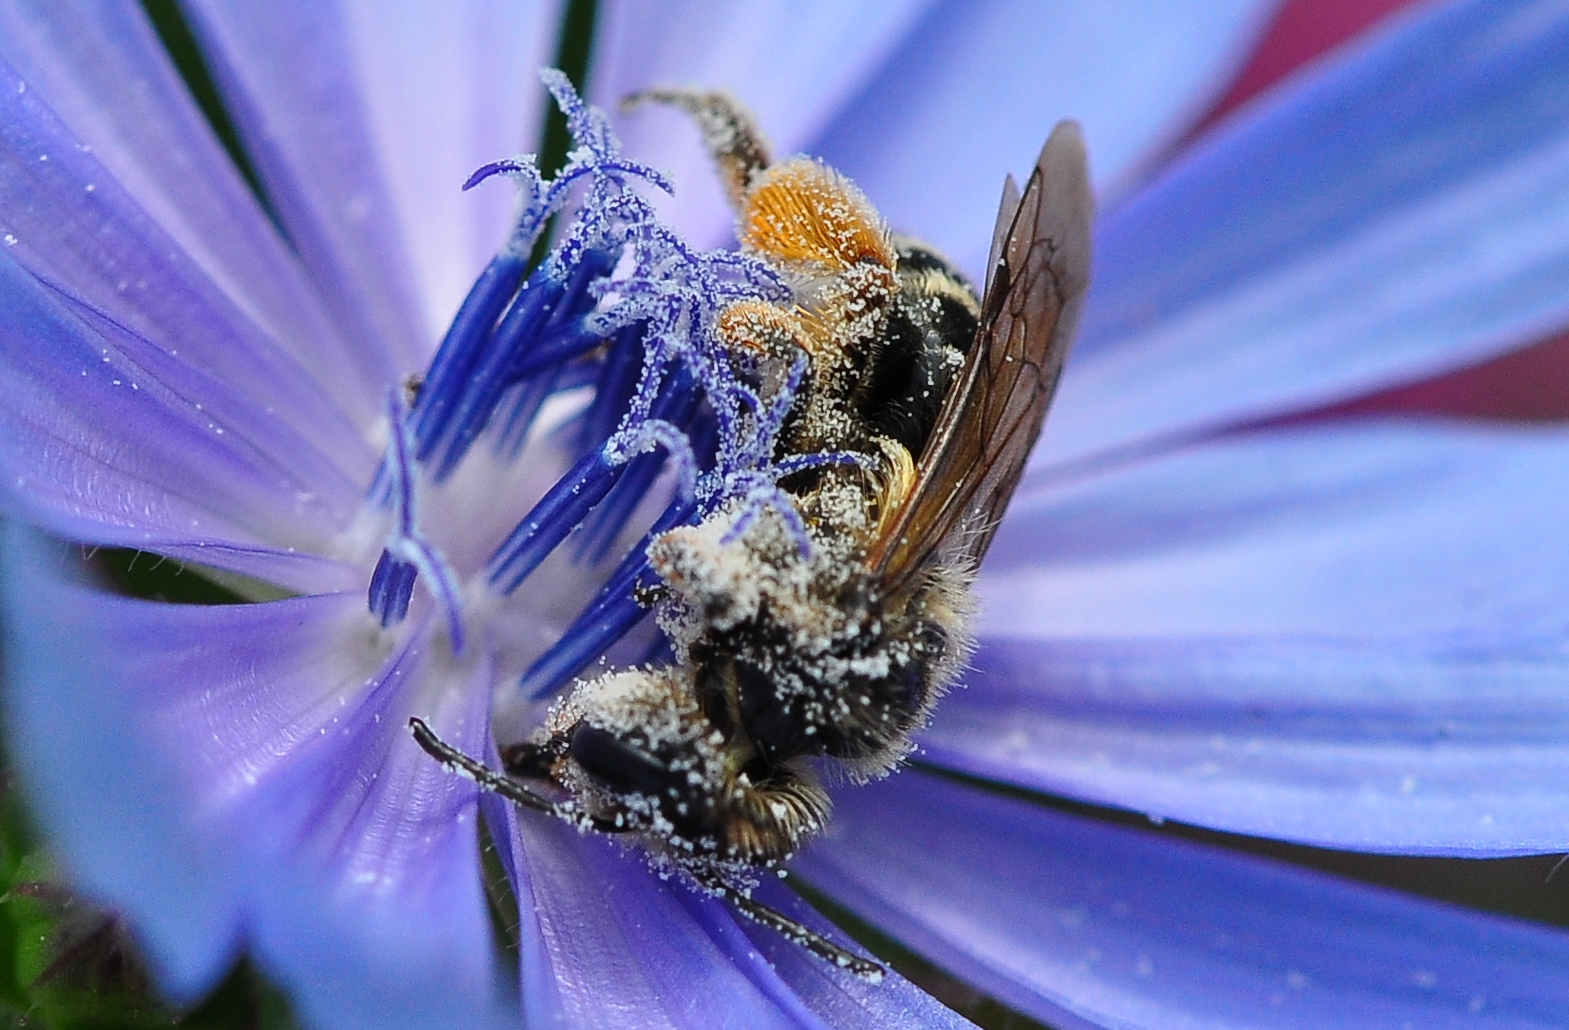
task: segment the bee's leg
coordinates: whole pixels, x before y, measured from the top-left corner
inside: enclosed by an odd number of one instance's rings
[[[828,962],[874,984],[880,983],[886,975],[886,969],[876,962],[860,957],[794,920],[754,900],[714,877],[704,877],[700,880],[704,886],[720,894],[745,916],[758,923],[769,928]]]
[[[718,165],[728,198],[738,214],[744,209],[746,192],[754,174],[771,164],[767,145],[751,116],[727,93],[685,89],[657,88],[630,95],[622,101],[624,111],[647,101],[679,107],[693,117],[702,133],[705,145]]]
[[[662,581],[657,579],[649,581],[640,578],[634,583],[632,597],[639,607],[646,610],[653,609],[672,595],[670,587]]]
[[[743,300],[729,304],[720,312],[716,324],[718,336],[729,352],[749,356],[758,361],[761,393],[766,400],[789,396],[794,407],[803,408],[814,388],[813,375],[816,366],[812,354],[812,339],[795,313],[779,306],[753,300]]]
[[[557,805],[507,776],[466,755],[439,739],[424,721],[413,716],[409,722],[410,731],[422,749],[448,769],[472,780],[483,789],[497,794],[523,807],[555,815],[561,815]]]

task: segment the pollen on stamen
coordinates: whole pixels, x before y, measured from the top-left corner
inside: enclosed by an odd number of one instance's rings
[[[530,156],[495,162],[476,171],[464,188],[504,175],[520,189],[520,209],[511,237],[469,291],[432,361],[392,421],[393,440],[371,500],[393,511],[393,526],[367,592],[371,610],[388,627],[406,619],[416,588],[423,583],[445,616],[455,652],[465,641],[462,586],[426,533],[449,539],[450,527],[422,527],[415,518],[420,490],[441,492],[483,439],[491,460],[522,461],[540,416],[554,396],[589,385],[587,405],[549,434],[554,446],[575,439],[576,463],[506,532],[471,588],[508,597],[570,539],[569,559],[583,564],[610,560],[651,490],[669,490],[661,517],[616,563],[610,578],[558,641],[523,674],[527,693],[556,691],[647,615],[636,594],[650,570],[645,552],[654,532],[703,520],[721,509],[738,511],[742,523],[772,506],[805,548],[807,531],[777,481],[801,465],[775,465],[776,443],[805,369],[804,355],[765,391],[720,325],[724,311],[751,303],[784,301],[790,292],[765,263],[743,253],[695,250],[657,219],[635,185],[669,190],[661,175],[624,158],[603,114],[583,104],[564,77],[549,71],[542,76],[566,116],[576,146],[560,174],[546,181]],[[544,261],[529,267],[535,241],[553,217],[560,227]]]

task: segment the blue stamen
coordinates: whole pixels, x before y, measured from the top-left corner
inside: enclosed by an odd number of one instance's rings
[[[599,346],[603,336],[585,329],[582,323],[597,303],[589,286],[614,268],[614,256],[591,250],[563,282],[550,261],[530,275],[492,332],[483,339],[470,342],[461,377],[449,374],[436,383],[428,383],[433,415],[421,422],[423,430],[421,460],[436,460],[436,481],[441,482],[453,472],[474,442],[490,424],[504,393],[521,379],[546,372]]]
[[[432,439],[431,453],[425,459],[436,458],[438,482],[450,475],[488,423],[502,395],[514,380],[507,373],[516,359],[515,348],[522,334],[508,332],[508,324],[516,321],[529,322],[538,318],[560,298],[560,286],[537,271],[528,281],[514,306],[504,316],[501,328],[486,339],[468,377],[456,387],[462,392],[450,409],[446,423]]]
[[[547,267],[531,275],[515,301],[486,341],[466,380],[457,385],[462,392],[458,402],[449,408],[446,422],[432,438],[432,453],[439,455],[437,479],[442,480],[452,472],[490,422],[504,392],[521,378],[570,359],[597,344],[597,338],[580,331],[582,319],[594,305],[581,288],[568,292]],[[541,327],[560,322],[573,327],[564,347],[541,333]],[[592,268],[603,265],[603,260],[584,263]],[[539,357],[531,366],[523,364],[529,356]]]
[[[539,698],[558,690],[640,622],[650,612],[635,599],[638,581],[651,574],[647,551],[654,538],[675,526],[694,522],[698,513],[695,504],[678,502],[669,506],[637,546],[628,553],[600,591],[555,644],[530,666],[520,680],[520,688],[527,697]]]
[[[510,594],[577,526],[592,507],[599,503],[619,479],[626,467],[624,463],[613,463],[601,452],[596,452],[583,459],[547,493],[522,520],[491,558],[488,568],[489,581],[504,594]]]
[[[461,618],[461,599],[454,574],[437,549],[424,538],[417,526],[415,467],[413,461],[413,434],[396,390],[388,398],[388,414],[391,438],[388,454],[377,482],[384,486],[384,500],[392,506],[393,522],[382,556],[372,576],[367,602],[385,627],[405,619],[418,573],[423,576],[447,617],[451,648],[461,654],[466,638]]]
[[[660,455],[644,453],[631,459],[621,480],[607,497],[590,514],[582,526],[576,552],[579,561],[597,562],[602,559],[666,464]],[[698,460],[692,448],[689,427],[698,412],[701,396],[688,373],[682,371],[673,377],[654,407],[654,418],[672,425],[681,435],[688,461],[693,468],[698,467]]]
[[[602,561],[667,468],[677,481],[676,497],[561,638],[524,675],[521,687],[532,695],[558,690],[648,614],[633,598],[637,581],[649,572],[647,550],[657,534],[727,509],[739,512],[729,534],[737,537],[767,508],[776,508],[807,554],[806,530],[779,478],[813,467],[856,462],[860,456],[833,454],[775,460],[778,440],[810,363],[800,354],[781,388],[762,398],[741,376],[716,328],[720,312],[739,299],[789,302],[790,294],[772,270],[748,255],[694,250],[656,219],[650,204],[630,187],[636,180],[669,190],[663,177],[624,158],[603,114],[582,103],[562,75],[547,72],[543,77],[565,115],[576,145],[560,175],[547,182],[529,157],[495,162],[475,171],[465,189],[500,173],[516,180],[523,200],[510,240],[474,285],[445,337],[408,418],[393,403],[393,440],[371,495],[371,503],[392,507],[394,524],[369,586],[369,605],[386,626],[405,619],[414,587],[423,581],[446,616],[454,650],[463,648],[462,601],[456,579],[415,519],[417,482],[440,487],[482,437],[503,462],[519,456],[546,401],[566,390],[591,385],[593,398],[569,426],[576,465],[527,512],[484,569],[493,593],[510,594],[576,531],[578,560]],[[525,273],[526,255],[550,218],[565,209],[570,197],[574,205],[544,263]]]
[[[555,392],[565,392],[593,386],[599,380],[601,361],[579,361],[569,363],[555,371]]]
[[[598,609],[591,615],[586,613],[575,621],[555,644],[520,678],[519,687],[525,697],[532,699],[547,696],[564,686],[613,644],[640,623],[650,613],[630,596],[625,596]]]
[[[609,352],[597,382],[593,400],[581,418],[580,450],[584,453],[600,448],[611,436],[624,415],[639,381],[643,365],[643,352],[639,343],[647,329],[645,325],[638,323],[623,329],[611,339]]]
[[[582,330],[578,330],[558,335],[546,341],[518,359],[510,373],[514,379],[526,378],[545,370],[559,366],[592,350],[603,342],[603,338],[597,334]]]
[[[720,442],[717,421],[710,412],[701,409],[692,420],[688,429],[688,439],[695,459],[701,468],[712,468],[716,464]]]
[[[428,459],[447,420],[449,408],[462,396],[453,383],[466,380],[493,327],[522,282],[526,264],[526,256],[504,251],[496,256],[471,288],[447,332],[427,373],[415,406],[415,430],[418,458]]]
[[[562,386],[563,381],[567,378],[563,370],[557,369],[543,375],[533,377],[517,383],[498,405],[499,423],[501,427],[495,442],[495,455],[505,460],[515,459],[521,450],[545,401]]]
[[[811,540],[791,496],[780,488],[772,479],[758,473],[754,473],[744,478],[750,481],[750,488],[743,493],[744,503],[740,513],[721,540],[721,544],[731,544],[742,537],[765,509],[774,508],[797,544],[798,552],[803,561],[811,557]]]
[[[617,434],[606,444],[606,452],[610,459],[619,463],[625,463],[640,455],[662,448],[666,451],[669,460],[673,461],[676,469],[678,494],[684,499],[696,498],[699,472],[689,441],[681,429],[661,419],[650,418]]]
[[[589,515],[579,529],[575,555],[577,562],[585,564],[596,564],[604,558],[664,467],[665,461],[663,455],[643,454],[629,461],[621,479],[607,496]]]
[[[372,575],[368,593],[369,610],[376,616],[384,628],[401,622],[406,616],[417,576],[417,570],[413,565],[396,559],[384,548]]]
[[[851,465],[870,471],[876,467],[868,455],[857,452],[843,451],[826,451],[813,454],[793,455],[775,464],[774,472],[778,479],[797,472],[815,468]]]
[[[647,553],[655,538],[676,526],[696,524],[701,513],[698,506],[689,501],[676,500],[669,504],[645,534],[638,546],[629,551],[593,600],[585,609],[583,614],[592,615],[621,597],[630,596],[639,581],[652,574]]]

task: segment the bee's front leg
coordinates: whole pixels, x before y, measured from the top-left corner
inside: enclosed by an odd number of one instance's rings
[[[673,88],[655,88],[628,96],[622,102],[624,111],[650,101],[677,107],[691,115],[702,133],[705,145],[718,166],[723,184],[733,208],[739,213],[744,209],[746,193],[754,175],[771,163],[768,147],[750,114],[727,92]]]

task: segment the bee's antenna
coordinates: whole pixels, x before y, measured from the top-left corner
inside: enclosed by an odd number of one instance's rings
[[[800,923],[760,903],[717,879],[703,878],[703,886],[716,891],[750,919],[773,930],[794,943],[800,945],[819,957],[873,984],[880,984],[886,975],[886,969],[878,963],[861,957],[838,945]]]
[[[424,721],[416,717],[410,717],[409,728],[419,746],[445,767],[472,780],[482,788],[530,809],[560,816],[558,808],[554,803],[530,790],[509,777],[492,769],[441,740]]]

